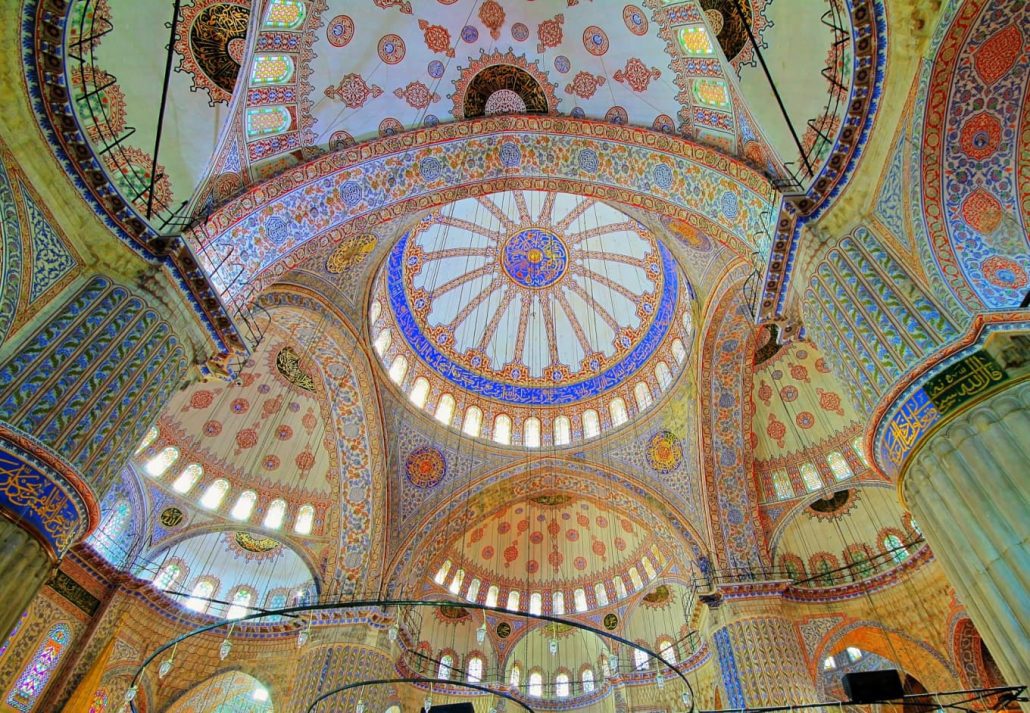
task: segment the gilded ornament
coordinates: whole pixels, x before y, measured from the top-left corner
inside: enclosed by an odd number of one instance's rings
[[[276,366],[279,372],[292,384],[307,391],[314,392],[315,388],[314,381],[310,375],[302,370],[300,366],[300,357],[293,351],[291,347],[287,346],[282,349],[278,354],[276,358]]]
[[[332,274],[340,274],[346,269],[362,262],[366,256],[373,251],[378,241],[377,236],[371,233],[366,233],[346,241],[338,246],[326,261],[326,271]]]

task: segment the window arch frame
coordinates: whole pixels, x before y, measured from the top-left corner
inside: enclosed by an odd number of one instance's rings
[[[24,665],[11,687],[6,699],[7,704],[19,711],[27,712],[32,710],[38,702],[39,698],[49,686],[53,675],[59,666],[71,642],[71,631],[67,622],[61,621],[54,624],[40,640],[33,655]],[[34,677],[33,688],[25,691],[24,687],[29,684],[30,677]],[[40,665],[42,657],[50,650],[49,658]]]

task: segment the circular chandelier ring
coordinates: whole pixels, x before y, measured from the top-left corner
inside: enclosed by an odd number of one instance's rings
[[[277,609],[264,609],[235,619],[221,619],[215,622],[197,627],[171,640],[159,647],[140,664],[132,679],[131,685],[136,686],[147,666],[163,652],[192,637],[229,625],[233,625],[270,616],[294,617],[309,612],[343,609],[363,609],[397,607],[455,607],[531,619],[570,626],[581,631],[586,631],[643,652],[667,667],[682,680],[690,694],[690,708],[684,713],[693,713],[695,709],[693,689],[684,672],[668,661],[660,654],[618,635],[572,619],[565,619],[546,614],[534,614],[523,611],[512,611],[504,608],[457,600],[368,599],[332,603],[328,602],[294,606]],[[131,708],[135,713],[136,707],[130,703]]]
[[[320,703],[334,696],[355,688],[398,683],[435,684],[474,689],[499,696],[513,702],[530,713],[536,713],[533,709],[512,695],[505,692],[471,682],[453,681],[448,679],[408,677],[401,678],[377,679],[350,683],[330,691],[320,696],[313,701],[306,710],[306,713],[313,713]]]

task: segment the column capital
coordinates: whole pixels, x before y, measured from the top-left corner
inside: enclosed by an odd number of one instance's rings
[[[1030,336],[1030,323],[1022,312],[1001,312],[978,315],[964,336],[912,369],[885,394],[874,411],[865,443],[872,462],[892,480],[899,481],[910,459],[930,434],[960,413],[992,395],[1030,377],[1030,361],[1025,354],[1014,362],[1010,358],[1014,335]]]
[[[96,497],[90,488],[64,460],[34,440],[0,423],[0,514],[24,529],[40,542],[51,559],[57,561],[77,542],[86,536],[100,521],[100,510]]]

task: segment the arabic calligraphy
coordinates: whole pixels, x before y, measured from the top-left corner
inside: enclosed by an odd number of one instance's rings
[[[84,523],[72,499],[44,473],[25,462],[15,454],[0,450],[0,506],[13,513],[46,538],[58,556],[62,556],[78,538]]]
[[[905,402],[891,420],[884,438],[884,453],[889,463],[899,466],[921,437],[941,416],[924,390],[920,389]]]
[[[1008,376],[1004,369],[998,364],[988,352],[980,350],[951,366],[927,381],[923,388],[930,400],[941,414],[946,414],[969,399],[1006,380]]]

